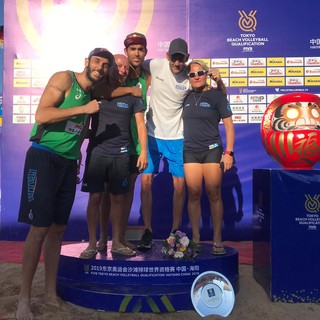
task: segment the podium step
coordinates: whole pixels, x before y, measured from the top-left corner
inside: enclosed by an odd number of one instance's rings
[[[199,255],[193,260],[186,260],[168,259],[161,254],[162,241],[157,240],[150,251],[138,251],[136,256],[128,258],[121,256],[115,256],[110,253],[111,243],[108,243],[108,249],[106,253],[98,254],[94,259],[84,260],[79,258],[80,252],[86,248],[86,242],[62,246],[57,282],[58,295],[65,300],[78,305],[98,310],[121,312],[150,312],[155,313],[180,311],[193,309],[190,292],[193,281],[200,274],[206,271],[217,271],[226,276],[233,286],[236,293],[238,289],[238,253],[236,249],[230,247],[226,247],[227,254],[223,256],[215,256],[211,254],[211,245],[202,243],[202,249]]]

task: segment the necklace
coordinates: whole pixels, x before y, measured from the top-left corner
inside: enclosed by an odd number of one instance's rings
[[[207,90],[203,90],[200,95],[198,99],[196,99],[196,92],[194,92],[194,96],[195,106],[197,107],[199,102],[203,95],[206,91]]]

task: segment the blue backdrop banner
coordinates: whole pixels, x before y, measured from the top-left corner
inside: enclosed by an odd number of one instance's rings
[[[26,0],[22,1],[4,1],[4,21],[5,29],[3,112],[1,171],[1,239],[25,239],[28,226],[17,223],[24,159],[26,151],[30,145],[29,136],[38,102],[45,85],[53,72],[67,69],[82,71],[84,59],[94,47],[107,47],[112,53],[123,53],[123,38],[133,31],[144,33],[148,40],[148,58],[165,57],[171,40],[180,36],[188,41],[190,57],[204,59],[210,67],[218,67],[226,84],[236,130],[235,154],[237,162],[235,167],[224,175],[222,189],[225,213],[223,234],[224,240],[252,240],[252,168],[280,168],[264,150],[260,135],[260,125],[262,117],[269,103],[279,96],[291,92],[307,92],[320,94],[320,40],[318,23],[319,1],[307,0],[302,3],[295,3],[289,0],[264,2],[256,0],[249,1],[187,0],[170,1],[166,0],[108,1],[53,1]],[[172,214],[172,182],[166,163],[162,163],[162,170],[155,178],[153,212],[154,233],[156,238],[165,238],[170,233]],[[76,240],[87,239],[86,210],[88,197],[78,186],[75,202],[65,236],[65,240]],[[204,194],[202,201],[202,240],[212,239],[208,200]],[[132,226],[142,225],[140,202],[140,182],[138,178],[130,220]],[[185,206],[181,229],[189,233],[190,227]],[[82,150],[85,155],[86,143]]]

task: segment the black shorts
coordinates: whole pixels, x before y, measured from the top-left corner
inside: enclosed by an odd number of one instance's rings
[[[74,200],[76,189],[77,164],[76,160],[69,160],[55,153],[47,151],[34,147],[30,147],[26,155],[23,179],[21,200],[18,221],[27,223],[37,227],[48,227],[53,223],[63,225],[67,225]]]
[[[190,152],[184,151],[184,156],[183,154],[184,159],[184,163],[220,163],[223,151],[222,145],[217,147],[213,149],[200,152]]]
[[[85,192],[96,193],[103,192],[105,189],[105,183],[107,183],[109,191],[114,194],[122,194],[128,192],[129,188],[129,157],[125,157],[117,158],[107,157],[91,153],[90,161],[85,169],[81,191]]]

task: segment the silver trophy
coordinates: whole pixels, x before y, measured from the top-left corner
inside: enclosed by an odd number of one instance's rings
[[[191,299],[194,307],[200,316],[204,317],[210,315],[218,315],[223,317],[227,317],[231,312],[233,308],[235,301],[235,296],[233,287],[229,280],[223,275],[217,272],[212,271],[208,271],[199,275],[194,281],[192,285],[191,292]]]

